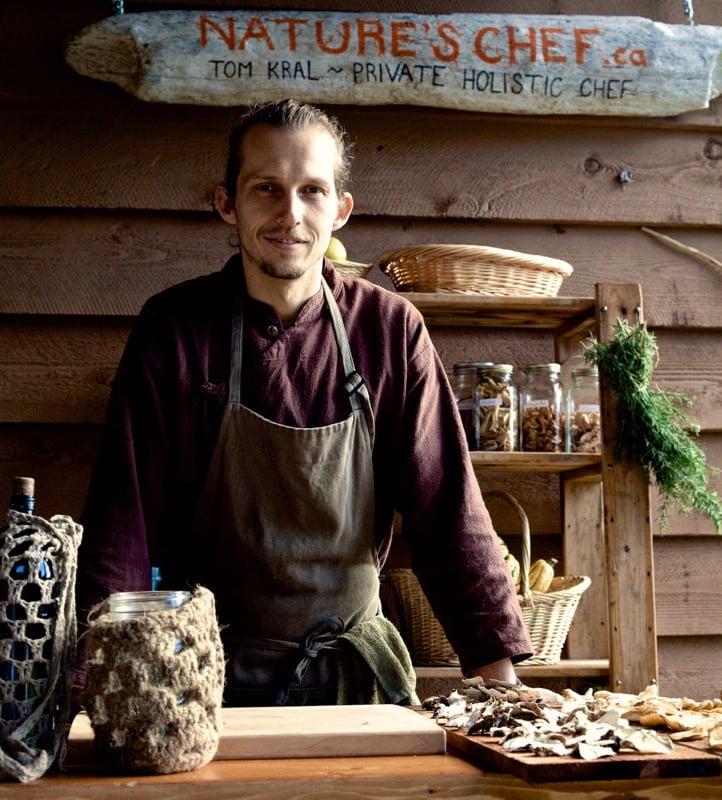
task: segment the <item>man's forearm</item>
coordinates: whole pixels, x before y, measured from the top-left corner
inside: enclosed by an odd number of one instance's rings
[[[485,680],[492,679],[505,681],[511,683],[516,683],[517,679],[511,660],[508,658],[504,658],[481,667],[472,673],[472,677],[481,677]]]

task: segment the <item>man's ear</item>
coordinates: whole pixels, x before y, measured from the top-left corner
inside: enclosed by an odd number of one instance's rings
[[[237,225],[237,217],[235,212],[233,200],[230,197],[225,186],[221,184],[216,187],[214,195],[215,207],[222,219],[226,222],[233,225]]]
[[[333,224],[333,230],[337,230],[343,227],[346,223],[352,211],[354,203],[352,195],[348,192],[344,192],[339,195],[338,212],[337,216]]]

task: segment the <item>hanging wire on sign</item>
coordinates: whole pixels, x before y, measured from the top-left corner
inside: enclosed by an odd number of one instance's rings
[[[694,15],[693,0],[682,0],[683,7],[687,23],[690,26],[694,25]]]

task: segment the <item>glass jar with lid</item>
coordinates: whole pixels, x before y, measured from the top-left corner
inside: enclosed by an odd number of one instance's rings
[[[572,371],[571,382],[567,395],[567,451],[579,453],[601,453],[601,419],[599,393],[599,381],[597,368],[593,366],[576,369]]]
[[[477,419],[475,412],[475,398],[474,394],[477,380],[478,369],[485,366],[490,366],[493,362],[464,362],[453,365],[453,383],[452,387],[466,437],[469,450],[478,450],[478,442]]]
[[[513,366],[508,364],[494,364],[481,367],[477,371],[477,380],[475,396],[479,449],[487,451],[511,451],[515,449],[517,425],[516,418],[516,389],[513,383]]]
[[[157,590],[150,591],[122,592],[111,594],[108,601],[110,619],[115,622],[140,619],[153,612],[176,610],[190,600],[191,595],[189,591]],[[153,682],[160,685],[165,683],[167,678],[163,664],[159,662],[152,665],[149,673]],[[177,637],[173,644],[173,655],[177,655],[186,649],[186,643]],[[176,700],[177,704],[182,706],[187,701],[184,692],[178,692]]]
[[[559,379],[561,367],[558,363],[533,364],[526,368],[526,381],[520,393],[521,441],[521,449],[525,451],[540,452],[564,452],[565,440],[563,429],[563,390]]]

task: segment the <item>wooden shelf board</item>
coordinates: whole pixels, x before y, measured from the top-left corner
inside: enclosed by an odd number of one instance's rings
[[[509,297],[436,293],[403,292],[399,294],[413,303],[423,315],[428,325],[503,327],[524,327],[556,329],[573,319],[586,315],[594,319],[595,303],[594,298],[563,297],[559,298],[527,297]]]
[[[545,453],[482,451],[471,451],[470,456],[475,470],[492,469],[496,471],[513,472],[521,471],[546,472],[554,472],[559,473],[591,468],[601,470],[601,456],[597,454],[571,453]]]
[[[557,678],[580,677],[585,678],[599,677],[606,678],[609,673],[609,659],[571,659],[562,661],[554,665],[532,665],[526,666],[522,663],[515,666],[516,673],[523,680],[530,678]],[[463,676],[460,667],[450,666],[414,666],[417,678],[428,679],[441,679],[448,678],[460,680]]]

